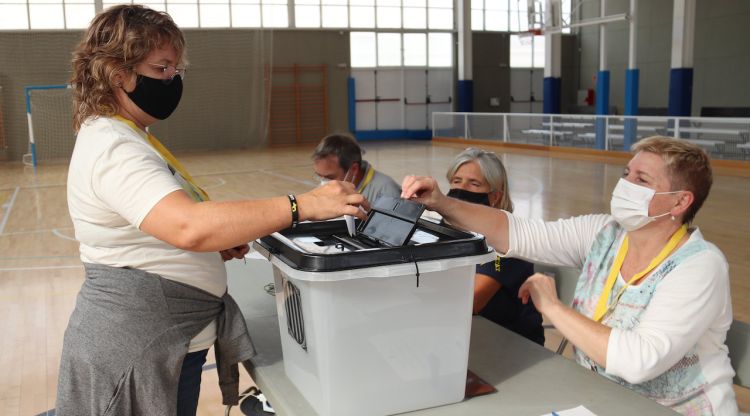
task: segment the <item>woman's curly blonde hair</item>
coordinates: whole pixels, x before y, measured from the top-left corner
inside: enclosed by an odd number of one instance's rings
[[[116,114],[119,110],[114,93],[116,74],[121,71],[131,71],[134,66],[140,63],[154,50],[166,45],[172,45],[177,52],[178,60],[184,64],[185,42],[183,34],[168,14],[139,5],[121,5],[112,7],[98,14],[93,20],[83,38],[74,51],[72,60],[73,74],[70,81],[73,92],[74,114],[73,127],[77,132],[87,118],[100,115],[109,116]]]

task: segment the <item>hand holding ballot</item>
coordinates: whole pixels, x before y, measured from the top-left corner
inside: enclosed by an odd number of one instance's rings
[[[331,181],[297,197],[299,201],[299,212],[300,220],[323,220],[348,215],[356,217],[362,220],[366,219],[366,214],[359,208],[360,206],[366,210],[369,210],[369,204],[365,198],[354,189],[354,185],[347,182]]]

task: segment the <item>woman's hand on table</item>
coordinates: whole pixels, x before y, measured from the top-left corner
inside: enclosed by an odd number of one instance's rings
[[[551,309],[562,304],[558,297],[554,278],[540,273],[536,273],[525,281],[519,289],[518,295],[523,304],[527,304],[530,298],[533,301],[534,305],[539,312],[546,315]]]

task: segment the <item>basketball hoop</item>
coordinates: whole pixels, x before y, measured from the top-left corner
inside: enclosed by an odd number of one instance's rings
[[[534,36],[539,36],[543,34],[543,30],[539,28],[530,28],[530,29],[518,33],[519,38],[519,42],[523,45],[530,45]]]

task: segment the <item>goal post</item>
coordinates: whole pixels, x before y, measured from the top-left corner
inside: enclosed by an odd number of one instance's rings
[[[24,164],[36,167],[38,163],[37,151],[36,147],[37,141],[34,131],[34,121],[32,109],[32,91],[47,92],[54,90],[61,90],[70,89],[70,85],[66,84],[60,84],[56,85],[33,85],[24,87],[26,111],[28,127],[29,153],[23,155],[22,159]],[[64,118],[68,120],[72,120],[71,107],[55,108],[45,109],[45,113],[49,110],[60,113],[59,117]]]

